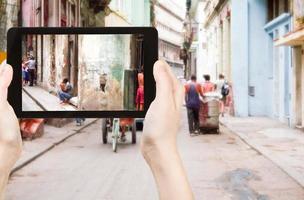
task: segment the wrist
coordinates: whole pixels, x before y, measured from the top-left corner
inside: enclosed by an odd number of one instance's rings
[[[6,144],[2,144],[0,148],[0,169],[1,173],[9,174],[13,168],[16,162],[21,155],[21,148],[18,146],[14,146]]]
[[[142,154],[146,161],[151,167],[156,166],[161,166],[165,162],[174,158],[180,157],[179,156],[176,144],[175,143],[171,143],[161,142],[159,143],[148,144],[141,145],[141,148]]]

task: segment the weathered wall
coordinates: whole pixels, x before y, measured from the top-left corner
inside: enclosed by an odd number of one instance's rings
[[[295,25],[295,29],[297,29],[303,26],[304,26],[304,1],[302,0],[295,0],[293,1],[294,5],[294,15]]]
[[[126,35],[114,36],[83,35],[79,37],[79,64],[80,68],[79,79],[82,85],[79,85],[79,101],[82,109],[88,110],[93,109],[106,109],[119,110],[123,108],[123,75],[125,69],[130,69],[130,36]],[[99,77],[105,72],[107,75],[107,84],[105,93],[100,90],[100,84]]]
[[[22,15],[22,26],[25,27],[30,27],[34,26],[34,15],[32,15],[33,11],[33,1],[29,0],[25,1],[22,1],[22,11],[21,9]]]
[[[0,2],[0,51],[6,51],[6,44],[7,46],[6,38],[7,32],[9,28],[13,27],[18,25],[18,17],[19,5],[19,1],[15,0],[2,0],[2,2]]]
[[[40,67],[43,71],[43,80],[38,82],[41,86],[50,92],[57,93],[59,84],[60,84],[64,77],[65,78],[69,76],[65,73],[64,73],[67,67],[66,61],[67,49],[68,39],[67,41],[68,36],[66,35],[56,35],[58,36],[45,35],[43,39],[43,65],[41,68],[41,60],[39,57],[37,58],[38,68]],[[55,39],[55,43],[53,43],[53,39]],[[38,77],[38,80],[40,80],[40,77]],[[41,76],[41,72],[40,70],[40,74]]]

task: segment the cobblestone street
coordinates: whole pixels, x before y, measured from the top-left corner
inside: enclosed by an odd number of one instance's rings
[[[132,145],[129,137],[127,143],[118,145],[118,153],[113,153],[110,144],[103,145],[101,141],[101,121],[99,120],[68,139],[20,170],[14,173],[9,182],[7,200],[20,199],[26,200],[39,199],[53,200],[74,199],[157,199],[157,193],[151,173],[140,153],[138,144]],[[182,126],[178,141],[181,154],[195,194],[196,199],[216,199],[220,200],[227,199],[277,199],[300,200],[304,195],[304,189],[278,167],[251,148],[236,136],[223,127],[220,135],[213,134],[190,137],[187,130],[186,112],[183,112],[182,121]],[[138,140],[142,133],[138,131]]]

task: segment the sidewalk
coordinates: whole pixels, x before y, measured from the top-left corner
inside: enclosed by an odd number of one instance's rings
[[[46,125],[45,124],[44,131],[44,135],[40,138],[35,139],[31,141],[23,141],[23,149],[22,154],[20,158],[15,165],[11,173],[12,174],[28,164],[47,152],[57,145],[63,142],[70,137],[74,136],[80,132],[84,129],[97,121],[97,119],[86,119],[83,126],[76,126],[75,122],[72,122],[64,126],[64,128],[57,128],[52,126]]]
[[[225,117],[220,119],[220,124],[227,128],[232,132],[237,135],[244,141],[254,149],[269,159],[294,179],[304,188],[304,132],[299,130],[290,128],[286,125],[279,122],[275,120],[264,117],[249,117],[243,118],[229,117]]]
[[[56,96],[41,88],[37,86],[29,87],[31,86],[26,86],[24,87],[23,88],[22,95],[27,98],[22,99],[25,100],[22,102],[23,110],[28,111],[37,111],[41,110],[50,111],[75,111],[76,109],[75,107],[69,104],[60,104],[59,98]]]

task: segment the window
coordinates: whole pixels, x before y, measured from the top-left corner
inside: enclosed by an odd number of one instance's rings
[[[281,14],[290,12],[289,0],[268,0],[268,21],[270,21],[276,18],[281,15]]]

